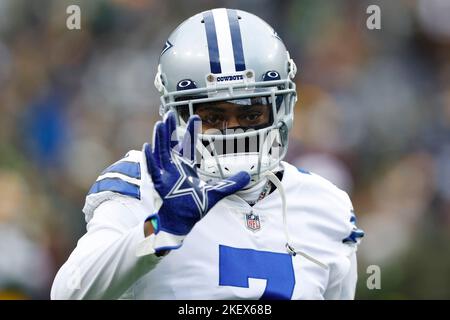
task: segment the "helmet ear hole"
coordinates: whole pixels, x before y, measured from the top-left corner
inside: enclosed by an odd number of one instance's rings
[[[277,71],[273,70],[270,70],[266,72],[265,73],[263,76],[263,81],[267,81],[280,80],[280,75]]]
[[[197,87],[197,86],[196,82],[190,79],[183,79],[177,83],[177,91],[193,89],[196,89]]]

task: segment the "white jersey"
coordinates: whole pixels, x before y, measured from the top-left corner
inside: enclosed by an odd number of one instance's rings
[[[362,231],[356,228],[351,202],[347,194],[320,176],[300,170],[285,162],[280,163],[284,173],[282,180],[286,196],[287,208],[287,229],[293,246],[311,259],[299,254],[293,256],[287,253],[285,227],[283,221],[281,196],[279,190],[275,190],[253,206],[236,196],[230,196],[217,203],[202,220],[197,223],[185,239],[182,246],[163,257],[152,255],[138,257],[136,251],[145,241],[143,227],[144,219],[153,212],[151,180],[143,166],[143,157],[140,151],[131,151],[128,156],[108,169],[99,177],[88,195],[84,210],[87,222],[87,232],[80,240],[68,260],[60,269],[54,281],[51,294],[51,299],[98,299],[109,298],[156,299],[354,299],[357,277],[356,250]]]

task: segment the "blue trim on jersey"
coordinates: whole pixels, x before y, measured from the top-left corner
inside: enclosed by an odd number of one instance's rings
[[[357,243],[358,239],[362,238],[365,234],[364,231],[356,227],[356,225],[357,219],[355,215],[353,215],[350,217],[350,221],[354,226],[355,224],[355,229],[353,230],[349,236],[342,240],[343,243],[349,243],[347,242]],[[351,210],[352,213],[355,213],[353,212],[355,211]]]
[[[102,175],[106,173],[119,173],[127,176],[133,178],[140,179],[141,175],[140,164],[136,162],[125,161],[121,161],[121,162],[116,163],[107,168],[101,173]]]
[[[203,16],[207,40],[208,48],[210,63],[210,69],[213,74],[222,73],[218,46],[217,36],[214,19],[212,11],[206,11]]]
[[[244,55],[243,47],[240,29],[239,21],[237,11],[231,9],[227,9],[227,13],[229,22],[232,44],[234,56],[235,66],[235,71],[243,71],[246,69]]]
[[[350,235],[346,238],[341,241],[344,243],[348,242],[357,243],[360,238],[364,237],[365,234],[363,230],[359,229],[355,229],[357,230],[352,231]]]
[[[94,183],[90,190],[89,189],[88,195],[97,193],[105,191],[109,191],[132,197],[140,200],[140,191],[139,186],[125,181],[121,179],[117,178],[106,178],[101,180]]]
[[[154,250],[158,253],[162,251],[173,250],[175,250],[181,247],[182,245],[181,243],[180,245],[174,246],[168,246],[160,247]]]
[[[298,171],[304,174],[312,174],[310,172],[301,168],[297,168]]]

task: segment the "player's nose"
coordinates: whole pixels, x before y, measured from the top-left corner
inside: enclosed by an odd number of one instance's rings
[[[228,118],[227,125],[226,123],[227,128],[230,128],[239,127],[239,125],[240,125],[238,120],[237,117],[233,117],[235,116]]]

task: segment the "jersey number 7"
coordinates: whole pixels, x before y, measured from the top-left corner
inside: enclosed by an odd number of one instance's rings
[[[272,300],[287,299],[291,299],[295,284],[295,276],[292,262],[292,258],[289,254],[237,248],[221,245],[219,247],[219,285],[224,286],[231,286],[245,288],[249,287],[249,278],[262,279],[266,280],[266,287],[264,292],[260,299],[264,300],[268,299]]]

